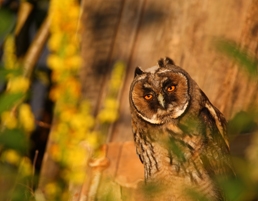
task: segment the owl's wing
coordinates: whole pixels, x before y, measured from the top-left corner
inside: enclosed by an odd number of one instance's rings
[[[229,156],[229,146],[226,134],[226,121],[222,114],[209,102],[207,101],[204,108],[200,112],[200,118],[203,123],[202,130],[203,134],[208,140],[207,146],[201,154],[201,160],[205,170],[215,182],[215,183],[220,182],[215,188],[216,193],[218,197],[218,200],[227,200],[225,192],[223,191],[223,187],[227,182],[235,177],[235,173],[232,164],[231,159]]]
[[[221,112],[215,107],[207,100],[205,103],[205,108],[207,108],[207,109],[214,120],[217,128],[228,149],[229,151],[229,144],[226,134],[227,136],[226,120]]]
[[[205,106],[200,112],[200,117],[203,123],[202,130],[203,135],[206,137],[209,142],[207,148],[206,153],[202,155],[202,159],[208,172],[212,175],[234,175],[234,171],[232,170],[232,166],[231,161],[229,157],[229,145],[228,140],[226,134],[226,121],[222,114],[220,113],[218,109],[213,106],[208,100],[205,102]]]
[[[211,121],[214,123],[209,127],[214,130],[218,130],[220,132],[218,133],[222,138],[222,142],[223,140],[226,145],[226,146],[229,151],[229,144],[227,136],[227,128],[226,124],[227,124],[226,120],[221,112],[214,106],[211,103],[203,91],[200,91],[202,95],[204,98],[204,106],[200,112],[200,117],[204,119],[202,120],[209,120],[209,122]]]

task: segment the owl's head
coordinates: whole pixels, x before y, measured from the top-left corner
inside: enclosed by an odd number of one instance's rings
[[[135,76],[133,81],[131,85],[130,95],[130,99],[131,111],[136,112],[139,117],[152,124],[162,124],[169,120],[178,118],[184,114],[187,109],[189,105],[190,99],[190,85],[191,79],[187,72],[181,68],[175,65],[173,61],[169,58],[167,58],[158,60],[158,65],[150,68],[144,71],[137,67],[135,70]]]

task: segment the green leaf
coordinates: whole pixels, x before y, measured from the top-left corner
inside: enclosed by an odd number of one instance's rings
[[[241,112],[236,113],[234,117],[228,122],[228,131],[230,135],[235,135],[243,133],[249,133],[254,131],[257,129],[258,125],[255,121],[256,115],[255,113],[251,112],[239,111]]]
[[[19,69],[5,69],[0,66],[0,81],[4,80],[3,81],[7,80],[7,79],[9,75],[12,76],[18,76],[22,74],[23,70],[21,68]]]
[[[182,148],[178,142],[173,139],[170,139],[168,143],[167,141],[168,150],[169,150],[173,153],[171,153],[172,155],[177,157],[177,159],[181,162],[185,161],[185,158],[184,153],[182,149]]]
[[[139,188],[143,193],[146,198],[147,198],[146,201],[149,198],[156,196],[160,196],[168,190],[167,188],[168,187],[163,184],[159,182],[149,182],[143,185],[140,185]]]
[[[4,40],[7,34],[11,32],[15,25],[16,20],[15,15],[15,14],[10,11],[6,9],[0,8],[0,43],[1,45]]]
[[[23,93],[14,93],[12,94],[7,93],[0,95],[0,113],[2,113],[2,112],[10,109],[23,98],[24,98],[25,94]]]
[[[185,191],[186,194],[189,198],[189,200],[193,200],[204,201],[208,201],[211,199],[209,198],[208,198],[203,194],[202,193],[197,191],[196,189],[192,188],[186,188]]]
[[[242,67],[252,76],[257,76],[257,72],[258,60],[253,56],[248,53],[248,51],[243,49],[239,47],[239,45],[234,42],[227,40],[221,39],[216,41],[216,46],[218,50],[226,55],[241,66]]]
[[[14,149],[21,153],[25,154],[27,151],[28,145],[28,141],[25,133],[20,129],[16,129],[8,130],[10,129],[6,129],[1,133],[0,134],[0,145],[7,149]]]

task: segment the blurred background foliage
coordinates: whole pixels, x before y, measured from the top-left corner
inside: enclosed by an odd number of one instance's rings
[[[88,162],[93,168],[96,163],[102,163],[105,167],[105,148],[99,148],[110,140],[110,127],[119,117],[119,105],[118,98],[126,71],[125,63],[118,61],[114,62],[107,86],[101,86],[107,89],[100,110],[94,115],[90,103],[81,96],[82,87],[80,81],[80,69],[82,65],[81,50],[81,26],[80,22],[82,10],[79,0],[53,0],[49,1],[45,0],[34,1],[2,0],[0,4],[0,55],[1,59],[0,70],[0,194],[1,200],[15,201],[28,200],[71,200],[77,185],[81,189],[84,184],[90,181],[99,179],[100,169],[90,178],[92,172],[86,171]],[[229,120],[228,127],[230,138],[249,133],[255,133],[251,144],[248,148],[247,158],[232,157],[238,177],[227,183],[221,183],[227,196],[232,200],[244,201],[258,199],[258,162],[257,105],[252,105],[248,111],[241,111]],[[220,52],[234,62],[249,75],[252,79],[257,80],[257,58],[234,42],[227,40],[221,39],[214,44]],[[117,200],[121,198],[117,193],[121,190],[119,185],[107,180],[108,193],[102,191],[98,197],[102,200]],[[54,179],[44,182],[44,192],[37,190],[38,186],[45,178],[40,175],[42,168],[53,170]],[[56,167],[42,166],[43,157],[46,152]],[[90,200],[94,200],[97,189],[89,187]],[[145,191],[157,191],[152,186]],[[201,200],[201,195],[192,195],[197,197]],[[152,19],[155,13],[151,13]]]
[[[1,1],[0,19],[1,59],[0,77],[1,81],[0,108],[0,190],[0,200],[68,200],[71,195],[69,188],[72,184],[79,185],[85,181],[86,165],[89,159],[96,149],[106,141],[108,130],[108,126],[118,118],[118,108],[117,97],[119,88],[122,83],[123,75],[125,70],[123,62],[117,62],[114,67],[108,93],[98,116],[94,119],[90,106],[87,101],[81,99],[81,89],[78,72],[81,66],[80,43],[80,7],[79,2],[74,0],[60,1]],[[39,192],[35,194],[42,160],[48,137],[51,142],[48,146],[51,159],[56,163],[59,169],[54,181],[44,184],[44,196]],[[47,106],[43,114],[40,110]],[[47,35],[51,34],[47,41]],[[55,106],[52,111],[53,102]]]
[[[228,132],[229,138],[234,139],[236,136],[243,135],[253,134],[252,144],[247,148],[246,158],[235,157],[233,156],[232,158],[237,177],[227,182],[221,183],[221,185],[224,189],[230,200],[257,200],[258,196],[258,181],[257,174],[258,148],[257,144],[258,134],[257,132],[258,128],[257,119],[258,121],[258,105],[251,105],[247,111],[241,111],[235,114],[228,122]],[[232,41],[227,40],[223,39],[219,39],[216,43],[217,50],[226,56],[231,60],[252,79],[257,83],[258,75],[258,61],[256,57],[238,44]]]

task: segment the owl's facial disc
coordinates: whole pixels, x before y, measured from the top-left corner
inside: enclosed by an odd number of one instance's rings
[[[131,96],[132,104],[136,111],[139,116],[146,121],[153,124],[162,124],[172,118],[177,118],[181,116],[185,111],[189,103],[188,85],[188,81],[186,77],[181,73],[175,72],[168,70],[163,69],[160,71],[143,73],[137,77],[135,81],[132,85],[132,92]]]

